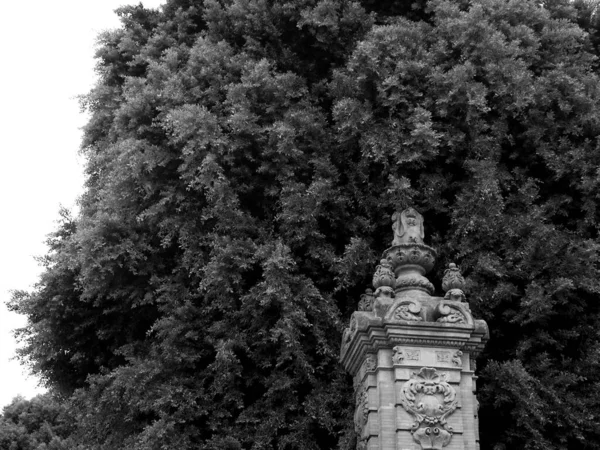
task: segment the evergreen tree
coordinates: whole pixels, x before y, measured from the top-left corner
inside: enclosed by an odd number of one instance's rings
[[[352,386],[337,361],[341,331],[368,282],[378,256],[391,242],[390,215],[411,204],[426,217],[428,241],[439,250],[437,280],[446,262],[460,262],[468,281],[472,309],[489,323],[493,337],[480,361],[482,449],[586,449],[600,446],[597,422],[600,411],[599,279],[598,214],[600,95],[593,41],[581,25],[591,30],[590,11],[563,1],[495,0],[407,2],[394,1],[302,0],[271,2],[263,0],[170,0],[158,12],[137,5],[118,9],[123,26],[100,36],[97,55],[99,82],[81,102],[91,115],[82,145],[88,179],[77,218],[64,213],[58,230],[50,237],[44,272],[35,291],[16,293],[11,307],[30,318],[21,332],[22,356],[50,387],[64,395],[78,426],[73,438],[89,449],[312,449],[353,448]]]

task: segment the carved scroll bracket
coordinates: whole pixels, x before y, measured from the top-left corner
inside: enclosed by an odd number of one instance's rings
[[[398,321],[413,321],[420,322],[424,320],[421,314],[422,306],[420,302],[414,299],[405,299],[396,302],[390,309],[390,312],[386,315],[386,320],[391,322]]]
[[[440,323],[465,324],[473,325],[473,319],[467,304],[443,300],[439,302],[436,311],[438,317],[436,321]]]

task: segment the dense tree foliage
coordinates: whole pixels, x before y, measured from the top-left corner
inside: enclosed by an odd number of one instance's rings
[[[43,394],[28,400],[17,396],[9,405],[5,406],[0,417],[0,448],[4,450],[73,450],[78,447],[71,438],[75,427],[72,419],[65,405],[60,402],[49,394]]]
[[[87,183],[77,218],[64,213],[58,230],[50,237],[44,272],[35,291],[16,293],[11,306],[30,318],[22,331],[22,356],[67,403],[78,425],[74,438],[90,449],[350,449],[353,445],[351,383],[337,362],[341,330],[368,283],[378,256],[391,242],[390,217],[394,211],[413,204],[426,218],[427,241],[439,250],[437,281],[446,262],[458,261],[467,277],[472,309],[491,326],[492,338],[480,362],[482,449],[591,449],[600,446],[600,343],[599,164],[600,101],[595,10],[589,2],[510,0],[351,1],[347,0],[170,0],[158,11],[133,6],[120,8],[122,27],[100,35],[97,55],[99,82],[81,102],[90,114],[82,148],[87,161]]]

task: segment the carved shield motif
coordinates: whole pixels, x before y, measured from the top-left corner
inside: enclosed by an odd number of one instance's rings
[[[413,439],[420,444],[423,450],[429,450],[440,449],[450,442],[452,435],[452,428],[447,425],[446,418],[453,413],[457,406],[456,392],[452,386],[447,382],[445,373],[440,374],[433,368],[424,367],[417,373],[413,373],[413,377],[405,383],[401,390],[400,401],[405,410],[414,417],[415,421],[412,427]]]

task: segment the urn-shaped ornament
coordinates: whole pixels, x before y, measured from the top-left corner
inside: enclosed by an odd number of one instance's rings
[[[382,287],[388,287],[394,290],[396,283],[395,277],[392,270],[390,262],[386,259],[382,259],[380,263],[377,267],[373,279],[373,285],[376,290]]]
[[[442,289],[447,292],[453,289],[458,289],[464,291],[465,281],[458,267],[455,263],[450,263],[448,267],[445,271],[444,276],[442,282]]]

